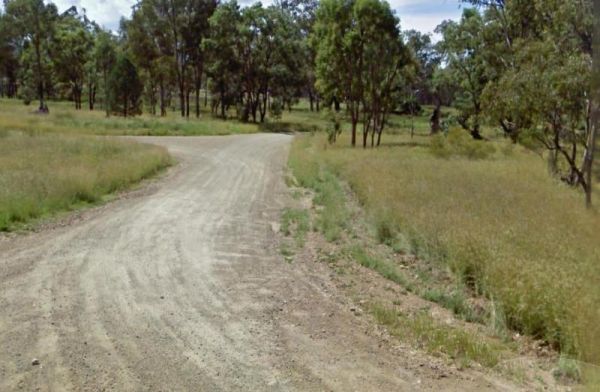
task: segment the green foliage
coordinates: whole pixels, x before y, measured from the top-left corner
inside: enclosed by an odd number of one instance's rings
[[[141,98],[143,87],[138,75],[135,67],[125,55],[121,54],[118,57],[108,79],[110,107],[113,113],[119,114],[124,117],[137,115],[141,113]]]
[[[281,119],[282,114],[283,110],[283,104],[280,98],[274,98],[272,102],[271,103],[269,112],[273,118],[277,120]]]
[[[394,14],[387,2],[376,0],[359,0],[353,1],[327,0],[320,3],[311,40],[316,52],[316,86],[320,93],[328,101],[344,99],[351,118],[352,125],[353,145],[356,141],[356,128],[360,118],[363,124],[363,147],[367,145],[367,136],[371,134],[374,145],[374,136],[378,134],[378,144],[385,125],[386,116],[397,104],[396,93],[409,73],[408,68],[414,62],[400,35],[398,18]]]
[[[476,9],[465,9],[460,22],[448,21],[443,22],[436,30],[443,35],[443,40],[438,44],[439,50],[443,53],[448,66],[444,73],[446,78],[450,79],[453,84],[459,87],[454,98],[454,105],[459,109],[460,113],[458,120],[462,127],[471,133],[472,137],[476,139],[481,139],[480,131],[482,111],[481,96],[488,80],[485,58],[486,49],[481,32],[484,26],[484,20]]]
[[[43,0],[13,0],[6,2],[5,14],[2,20],[3,28],[13,42],[13,48],[22,47],[20,66],[21,85],[27,86],[26,91],[25,101],[30,101],[34,93],[39,100],[39,109],[45,109],[45,100],[52,84],[51,65],[50,56],[56,20],[58,19],[58,12],[56,7],[53,3],[45,4]]]
[[[67,13],[62,15],[55,28],[56,28],[52,50],[53,60],[53,69],[60,82],[68,87],[68,93],[75,104],[76,109],[81,109],[83,88],[86,81],[86,65],[91,56],[93,44],[93,38],[92,34],[88,29],[83,20],[79,19],[76,14]]]
[[[306,73],[301,71],[307,66],[306,60],[307,50],[300,28],[295,22],[289,7],[264,7],[259,3],[241,9],[236,2],[227,2],[220,5],[210,19],[211,33],[203,45],[209,56],[208,72],[212,79],[211,89],[213,96],[212,108],[214,113],[226,119],[228,107],[237,106],[239,118],[243,121],[264,122],[268,111],[275,119],[279,118],[285,106],[290,107],[297,99],[300,90],[306,81]]]

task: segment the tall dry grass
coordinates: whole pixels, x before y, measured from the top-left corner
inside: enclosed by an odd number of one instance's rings
[[[95,203],[107,195],[153,174],[171,163],[167,150],[159,147],[100,137],[38,133],[26,133],[1,129],[0,134],[0,230],[8,230],[34,219],[59,211],[70,209],[85,203]]]
[[[295,172],[307,185],[320,167],[335,173],[349,183],[372,218],[382,241],[394,241],[392,237],[401,236],[408,240],[413,252],[424,258],[438,261],[441,268],[450,268],[465,284],[494,302],[496,316],[503,315],[502,322],[513,329],[545,340],[569,354],[592,363],[600,363],[600,217],[584,208],[582,195],[548,176],[543,160],[537,155],[497,142],[494,154],[484,159],[470,159],[464,156],[437,157],[429,146],[430,138],[386,135],[382,149],[350,149],[346,134],[336,146],[327,145],[324,135],[297,137],[292,148],[290,163]]]

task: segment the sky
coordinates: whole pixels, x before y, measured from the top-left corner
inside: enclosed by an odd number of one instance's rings
[[[413,29],[430,34],[440,22],[446,19],[459,19],[461,12],[459,5],[459,0],[388,0],[397,13],[401,20],[401,26],[402,30]],[[85,7],[88,17],[105,27],[114,30],[118,29],[119,21],[122,16],[129,17],[131,13],[131,7],[137,0],[52,0],[61,12],[74,5],[80,10]],[[238,0],[240,4],[248,4],[254,2],[251,0]],[[263,4],[268,5],[271,0],[262,0]]]

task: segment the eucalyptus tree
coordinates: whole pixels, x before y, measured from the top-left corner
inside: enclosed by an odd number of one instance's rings
[[[354,1],[336,0],[322,0],[316,12],[316,19],[312,34],[310,38],[316,53],[316,87],[325,100],[331,102],[339,98],[343,98],[351,121],[351,145],[356,146],[357,128],[359,120],[361,99],[364,92],[361,53],[362,45],[357,45],[354,38],[356,34],[352,30]]]
[[[296,58],[301,58],[301,64],[295,67],[296,74],[303,84],[304,95],[308,96],[310,111],[319,110],[319,96],[316,88],[315,61],[316,55],[314,47],[309,44],[309,37],[313,30],[316,18],[316,11],[319,4],[319,0],[280,0],[275,3],[289,14],[293,20],[296,28],[301,37],[295,50]]]
[[[206,61],[202,43],[205,38],[209,35],[209,19],[217,8],[218,0],[188,0],[185,12],[187,16],[186,22],[183,28],[183,34],[184,42],[191,67],[191,72],[193,87],[195,98],[195,113],[196,117],[200,117],[200,92],[202,85],[202,81]],[[189,98],[187,98],[186,105],[187,114],[189,115]]]
[[[126,36],[125,43],[126,49],[131,56],[132,61],[138,68],[143,76],[145,87],[145,94],[148,99],[151,114],[156,114],[157,98],[159,95],[161,116],[166,115],[163,102],[164,94],[160,91],[162,77],[160,64],[161,54],[158,37],[153,30],[152,19],[152,15],[147,15],[148,7],[141,7],[138,5],[134,10],[131,20],[127,20],[123,21],[121,26],[122,34]]]
[[[19,53],[19,49],[16,42],[12,38],[11,27],[0,9],[0,96],[6,96],[10,98],[14,97],[17,93],[17,79],[19,67],[19,61],[18,57]]]
[[[135,67],[125,54],[120,53],[117,57],[114,65],[111,70],[108,81],[109,91],[110,110],[114,113],[125,117],[141,114],[141,97],[143,89],[143,85],[139,78],[139,76]]]
[[[367,146],[368,135],[371,135],[371,145],[375,144],[375,135],[379,145],[388,114],[395,105],[398,98],[395,93],[399,91],[405,80],[407,68],[414,63],[409,52],[402,39],[399,27],[399,21],[387,2],[378,0],[358,0],[354,1],[336,0],[324,0],[319,7],[312,41],[315,46],[317,55],[316,62],[317,86],[322,95],[329,98],[343,97],[352,125],[352,146],[356,144],[357,125],[361,122],[363,127],[363,147]]]
[[[9,26],[13,38],[22,49],[20,58],[21,78],[25,87],[34,90],[39,100],[39,109],[43,111],[46,107],[45,102],[46,95],[51,89],[51,70],[50,53],[56,20],[59,18],[56,6],[51,3],[45,4],[43,0],[5,0],[5,13],[3,21]]]
[[[403,37],[406,45],[411,51],[416,61],[417,65],[416,79],[413,85],[411,86],[419,103],[441,105],[441,97],[437,95],[433,85],[434,75],[441,63],[441,57],[434,44],[431,35],[414,30],[403,31]]]
[[[143,11],[143,17],[147,19],[152,36],[160,40],[158,44],[162,56],[171,56],[178,91],[181,115],[187,117],[190,113],[190,105],[189,98],[190,94],[194,89],[196,96],[196,115],[200,114],[199,97],[204,65],[204,57],[202,51],[202,41],[207,34],[208,21],[217,5],[217,0],[142,0],[135,6],[134,13]]]
[[[78,14],[76,9],[73,7],[58,17],[55,28],[55,33],[51,53],[53,64],[53,71],[60,81],[68,84],[76,109],[82,109],[82,97],[84,85],[87,76],[86,69],[93,45],[93,37],[91,32],[87,28],[83,20]]]
[[[92,52],[92,60],[94,63],[94,68],[99,72],[101,76],[104,95],[103,102],[104,108],[108,117],[111,113],[110,102],[110,92],[109,79],[110,73],[116,61],[117,53],[117,44],[115,39],[110,32],[101,30],[96,35]]]
[[[203,43],[203,48],[209,60],[207,64],[206,72],[211,79],[212,107],[213,113],[217,113],[226,120],[229,108],[239,102],[241,82],[241,44],[239,32],[241,21],[241,9],[236,1],[230,1],[221,3],[209,20],[210,34]]]
[[[447,65],[448,74],[459,88],[456,94],[454,103],[459,112],[457,120],[462,127],[469,132],[474,139],[482,139],[481,131],[482,115],[482,94],[489,80],[485,55],[487,47],[483,38],[484,19],[476,9],[469,8],[464,10],[460,22],[450,21],[445,21],[436,28],[437,32],[442,34],[443,38],[438,44],[438,49],[442,54]]]
[[[549,151],[549,160],[552,170],[570,185],[580,187],[589,195],[593,186],[591,178],[591,155],[595,128],[592,121],[593,107],[591,86],[593,13],[591,0],[568,0],[564,1],[542,0],[526,4],[516,1],[508,1],[504,4],[492,4],[485,8],[486,26],[505,32],[503,41],[495,43],[494,47],[503,47],[509,63],[504,64],[490,53],[490,62],[496,74],[485,90],[484,104],[490,118],[499,122],[515,141],[527,142],[534,148],[541,147]],[[492,43],[494,35],[488,34]],[[531,23],[523,24],[527,19]]]

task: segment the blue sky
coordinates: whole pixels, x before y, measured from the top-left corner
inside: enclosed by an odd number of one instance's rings
[[[432,32],[439,23],[446,19],[455,19],[459,18],[461,11],[459,7],[459,0],[388,0],[401,19],[401,25],[403,30],[410,29],[415,29],[424,32]],[[121,16],[129,16],[131,12],[131,6],[137,1],[133,0],[52,0],[58,7],[61,12],[74,4],[78,9],[85,8],[89,17],[105,27],[112,29],[117,29]],[[237,0],[241,3],[251,3],[253,0]],[[262,4],[269,4],[271,0],[264,0]]]

